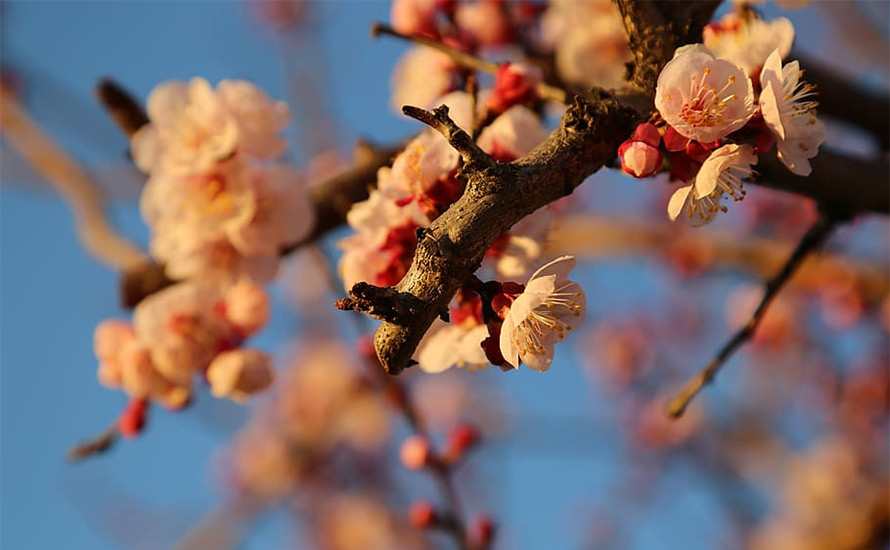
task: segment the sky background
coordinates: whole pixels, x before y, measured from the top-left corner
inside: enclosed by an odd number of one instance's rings
[[[125,315],[117,303],[117,275],[85,254],[75,238],[70,214],[61,200],[11,167],[13,161],[5,157],[0,190],[0,509],[0,544],[4,549],[55,548],[99,550],[115,548],[158,548],[168,546],[219,502],[221,493],[213,473],[212,457],[246,415],[243,408],[202,396],[196,412],[154,414],[145,437],[118,445],[110,454],[73,466],[64,461],[65,450],[74,442],[103,429],[126,402],[122,394],[98,386],[92,346],[93,327],[104,318]],[[302,60],[286,58],[283,38],[257,22],[244,2],[79,2],[3,2],[0,53],[5,64],[21,71],[27,109],[68,149],[87,165],[120,164],[127,144],[91,99],[93,85],[108,74],[143,99],[159,81],[203,76],[213,83],[223,78],[247,78],[276,98],[288,98],[285,68]],[[496,481],[503,489],[494,514],[508,527],[500,548],[577,548],[590,502],[602,499],[615,475],[621,452],[609,446],[616,434],[608,423],[581,425],[569,422],[543,439],[521,434],[478,457],[483,472],[485,460],[498,460]],[[317,4],[323,22],[315,47],[300,54],[318,56],[328,71],[316,77],[336,118],[341,146],[361,135],[386,143],[409,134],[417,125],[394,115],[389,106],[389,73],[404,46],[391,40],[371,41],[369,23],[389,18],[387,2],[333,2]],[[514,405],[516,426],[549,419],[594,418],[612,413],[591,400],[590,386],[566,350],[545,377],[527,369],[492,379]],[[711,496],[687,481],[695,474],[678,468],[669,479],[674,497],[638,525],[635,548],[665,548],[665,541],[682,541],[684,550],[711,549],[722,527]],[[644,307],[670,292],[674,282],[661,280],[643,259],[587,266],[579,276],[584,287],[596,289],[590,300],[593,315]],[[283,513],[271,513],[247,540],[246,549],[284,548],[290,539]],[[145,244],[147,235],[135,207],[135,196],[124,191],[111,212],[116,224],[131,238]],[[272,323],[256,343],[271,350],[300,324],[299,313],[278,302]],[[820,18],[811,9],[791,14],[805,45],[821,35]],[[597,193],[628,194],[626,179],[606,177]],[[319,146],[325,133],[302,130],[301,143]],[[739,281],[726,277],[707,286],[716,293]],[[292,159],[302,163],[307,155],[294,149]],[[571,452],[546,452],[549,446]]]

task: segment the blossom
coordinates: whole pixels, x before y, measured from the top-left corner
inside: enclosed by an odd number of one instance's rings
[[[673,221],[685,210],[688,222],[692,225],[702,225],[710,222],[717,213],[726,209],[721,203],[722,198],[727,194],[740,201],[744,196],[745,192],[742,186],[742,180],[754,173],[750,166],[757,163],[757,158],[750,145],[728,144],[716,150],[705,160],[692,183],[678,189],[672,196],[668,205],[668,214]]]
[[[172,286],[153,294],[141,302],[134,311],[133,322],[136,336],[149,353],[155,368],[169,380],[182,384],[189,383],[193,375],[205,369],[210,362],[220,351],[234,347],[240,343],[241,337],[238,331],[228,323],[221,309],[216,306],[224,301],[221,289],[213,283],[184,282]]]
[[[237,150],[246,155],[266,159],[278,157],[283,151],[286,143],[277,135],[289,122],[290,116],[287,106],[281,102],[273,102],[258,88],[246,81],[223,81],[215,91],[205,79],[196,78],[188,83],[172,81],[161,84],[152,91],[146,104],[150,123],[144,126],[133,136],[131,146],[134,160],[138,167],[148,173],[164,172],[174,175],[183,176],[205,173],[212,170],[214,166],[235,154]]]
[[[271,359],[267,354],[257,350],[245,349],[238,349],[221,353],[213,359],[207,370],[207,379],[210,385],[212,394],[217,397],[228,397],[237,402],[244,402],[251,396],[262,391],[271,385],[274,376],[270,367]]]
[[[453,366],[466,367],[472,370],[481,368],[489,363],[481,346],[483,340],[488,337],[488,330],[486,326],[481,324],[468,329],[457,325],[445,323],[437,319],[418,346],[416,357],[421,369],[429,373],[438,373],[448,369]]]
[[[262,287],[247,279],[243,279],[230,288],[225,294],[225,317],[242,332],[245,336],[251,335],[267,324],[270,314],[270,300],[268,295]]]
[[[517,368],[521,361],[534,370],[546,371],[552,363],[555,343],[564,339],[565,335],[583,321],[586,311],[586,299],[583,291],[579,285],[567,279],[569,273],[575,264],[574,256],[563,256],[554,260],[537,270],[528,281],[523,292],[513,302],[504,318],[500,336],[500,351],[507,362]]]
[[[437,6],[437,0],[394,0],[391,9],[391,20],[393,28],[402,34],[425,34],[436,35],[435,17]]]
[[[438,98],[450,90],[454,86],[457,67],[447,55],[433,49],[421,47],[416,47],[407,51],[399,60],[394,70],[391,81],[392,92],[391,105],[399,113],[404,105],[409,105],[427,108],[432,107]]]
[[[655,105],[664,120],[683,136],[702,142],[714,142],[743,127],[755,112],[753,86],[743,69],[729,61],[717,58],[706,48],[699,44],[678,49],[674,57],[664,68],[659,76],[656,89]]]
[[[625,63],[631,59],[626,33],[618,10],[607,0],[580,1],[576,0],[558,0],[551,2],[542,19],[542,41],[554,49],[556,68],[562,80],[584,86],[600,86],[606,88],[618,88],[624,83],[626,72]]]
[[[456,24],[460,30],[471,38],[473,42],[486,46],[494,46],[508,42],[512,38],[511,22],[504,12],[503,7],[499,1],[482,1],[457,3],[457,8],[454,15]]]
[[[512,161],[527,154],[548,137],[549,133],[542,124],[540,119],[535,113],[525,106],[517,105],[506,110],[481,133],[477,141],[479,147],[500,161]]]
[[[775,49],[767,59],[760,76],[762,88],[760,103],[764,123],[777,136],[778,157],[793,173],[803,176],[809,175],[811,171],[809,159],[818,154],[818,148],[824,140],[826,131],[824,125],[816,116],[817,102],[811,99],[815,92],[814,87],[801,81],[802,72],[796,60],[782,66],[780,52]]]
[[[794,27],[788,18],[780,17],[768,22],[753,16],[740,16],[732,11],[717,22],[707,25],[703,32],[703,43],[719,58],[725,59],[739,66],[749,75],[755,75],[761,68],[772,51],[778,49],[782,58],[789,54],[794,37]]]

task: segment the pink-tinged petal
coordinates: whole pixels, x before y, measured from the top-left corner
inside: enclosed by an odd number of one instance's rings
[[[682,211],[693,188],[693,184],[687,186],[681,187],[674,192],[669,201],[667,210],[670,218],[672,221],[676,220]]]
[[[545,277],[549,275],[556,275],[556,281],[561,281],[565,280],[570,272],[576,266],[576,260],[574,256],[566,255],[557,258],[546,264],[537,270],[530,278],[530,282],[535,279]]]

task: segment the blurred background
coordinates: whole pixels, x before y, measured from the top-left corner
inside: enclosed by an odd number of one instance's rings
[[[559,351],[551,371],[407,373],[407,382],[440,439],[458,419],[480,425],[483,442],[455,474],[467,517],[488,513],[499,526],[495,548],[685,548],[887,548],[888,227],[886,217],[865,217],[837,232],[828,245],[831,264],[810,273],[778,300],[754,342],[742,350],[681,422],[673,424],[662,415],[664,398],[704,364],[757,304],[763,275],[749,265],[775,265],[815,217],[812,203],[751,185],[748,199],[703,231],[642,224],[663,217],[668,188],[604,170],[578,190],[552,254],[572,252],[580,258],[575,277],[588,294],[588,321]],[[0,541],[3,548],[223,548],[223,542],[188,542],[206,531],[244,531],[240,548],[370,548],[361,535],[317,535],[331,523],[319,510],[318,484],[280,496],[275,504],[228,516],[238,501],[231,440],[252,414],[277,394],[244,407],[203,394],[184,412],[155,411],[145,434],[79,464],[65,462],[67,448],[106,427],[125,404],[124,395],[104,389],[96,382],[92,332],[101,319],[128,315],[118,302],[118,274],[88,256],[79,245],[67,204],[4,142],[0,166]],[[109,217],[120,232],[144,247],[149,239],[137,207],[142,176],[129,165],[127,141],[92,96],[101,77],[111,77],[141,99],[164,80],[243,78],[288,102],[294,115],[288,159],[307,173],[321,162],[344,162],[358,137],[389,146],[419,129],[390,107],[392,69],[408,45],[369,36],[372,22],[389,20],[389,2],[250,2],[165,2],[3,1],[0,6],[0,55],[4,80],[33,119],[84,167],[109,200]],[[888,72],[888,2],[816,2],[801,10],[785,12],[771,3],[763,8],[767,19],[781,13],[796,25],[795,52],[886,98]],[[279,372],[312,355],[318,339],[337,339],[349,351],[363,329],[329,306],[342,293],[319,283],[318,254],[335,261],[343,229],[289,260],[273,288],[273,319],[254,344],[276,355]],[[339,484],[343,493],[367,499],[343,521],[368,526],[383,516],[400,525],[412,500],[437,497],[436,486],[421,474],[398,467],[398,447],[409,431],[403,420],[391,418],[377,448],[362,459],[373,462],[371,499],[357,476]],[[864,134],[838,124],[829,142],[860,155],[878,155],[878,145]],[[614,241],[588,238],[594,222],[615,229]],[[763,245],[748,252],[736,248],[754,240]],[[450,542],[432,537],[431,548]]]

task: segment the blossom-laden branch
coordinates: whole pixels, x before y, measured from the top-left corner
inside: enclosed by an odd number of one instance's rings
[[[668,413],[675,418],[680,417],[697,394],[712,381],[721,368],[737,349],[753,337],[757,328],[767,312],[769,305],[787,283],[807,256],[821,247],[829,237],[839,221],[837,217],[823,213],[802,238],[791,255],[777,274],[766,282],[764,295],[748,322],[731,337],[720,349],[713,360],[686,384],[680,392],[668,405]]]

